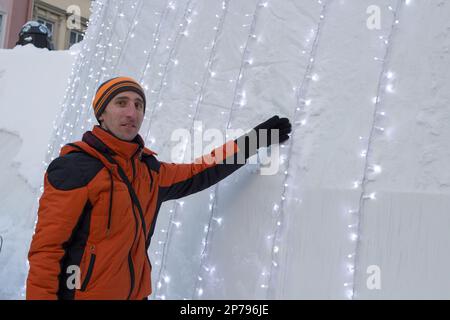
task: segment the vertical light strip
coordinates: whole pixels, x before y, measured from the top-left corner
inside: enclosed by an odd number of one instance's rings
[[[392,24],[388,39],[384,40],[380,38],[386,46],[385,56],[382,60],[382,65],[377,88],[377,95],[373,101],[375,105],[374,109],[372,126],[369,135],[367,149],[362,152],[362,154],[365,158],[364,172],[361,184],[361,189],[362,189],[359,201],[359,206],[357,210],[352,212],[357,214],[358,219],[357,226],[357,233],[351,238],[356,242],[354,254],[349,254],[348,257],[353,260],[353,265],[349,264],[349,271],[353,273],[353,283],[350,290],[347,295],[351,299],[355,299],[355,291],[356,287],[355,282],[357,274],[360,270],[356,267],[358,264],[361,242],[361,238],[360,236],[362,224],[362,220],[364,213],[364,205],[365,201],[372,201],[376,199],[376,193],[367,194],[366,189],[368,182],[368,171],[378,172],[381,171],[381,167],[375,164],[371,164],[369,159],[373,151],[373,137],[378,133],[383,134],[384,128],[379,127],[376,125],[377,119],[380,114],[379,110],[382,100],[383,92],[390,92],[392,88],[389,83],[383,90],[383,87],[386,83],[385,79],[391,80],[393,74],[388,71],[388,62],[392,47],[392,40],[395,33],[396,27],[399,23],[398,16],[402,8],[404,0],[398,0],[395,12],[392,7],[388,7],[390,11],[394,11]],[[380,59],[374,58],[377,62]],[[380,115],[385,116],[384,112]]]
[[[319,0],[318,4],[322,6],[313,44],[311,48],[309,61],[305,73],[298,90],[297,105],[294,114],[294,120],[292,137],[286,146],[288,148],[286,160],[286,167],[282,193],[280,203],[274,205],[273,210],[274,215],[277,219],[274,228],[274,233],[268,237],[272,240],[272,252],[271,250],[272,259],[269,273],[263,272],[263,276],[267,276],[269,282],[261,286],[267,289],[267,299],[272,299],[276,298],[276,286],[278,281],[279,257],[282,233],[285,217],[285,211],[287,190],[290,183],[290,178],[289,174],[292,154],[293,141],[295,137],[296,130],[301,126],[305,125],[304,121],[300,119],[301,111],[311,103],[306,98],[310,82],[314,77],[312,73],[314,65],[321,33],[324,24],[328,6],[331,0]]]

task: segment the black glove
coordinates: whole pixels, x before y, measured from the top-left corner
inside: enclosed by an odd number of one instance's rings
[[[255,154],[257,150],[262,147],[268,147],[277,141],[272,141],[272,134],[274,130],[278,130],[274,134],[278,133],[278,143],[282,143],[289,139],[289,135],[292,131],[292,126],[288,118],[279,118],[279,116],[275,116],[260,124],[247,134],[242,136],[235,140],[238,145],[240,150],[245,150],[245,159],[247,159]]]
[[[282,143],[289,139],[289,135],[292,131],[292,126],[288,118],[279,118],[279,116],[275,116],[260,124],[253,129],[256,131],[258,143],[257,144],[257,148],[263,147],[267,147],[273,144],[272,137],[272,130],[278,130],[278,143]],[[261,135],[266,135],[267,139],[261,139]],[[265,132],[260,132],[265,129]]]

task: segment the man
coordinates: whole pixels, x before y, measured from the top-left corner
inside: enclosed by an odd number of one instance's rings
[[[27,281],[27,299],[144,299],[151,294],[151,264],[147,253],[161,204],[166,201],[186,196],[210,187],[243,166],[245,161],[238,162],[240,156],[246,160],[255,153],[257,148],[271,145],[270,133],[268,139],[256,139],[256,146],[252,149],[249,133],[216,149],[194,164],[177,164],[160,162],[152,151],[144,147],[144,141],[138,134],[143,120],[146,106],[146,97],[140,85],[132,78],[120,77],[107,81],[98,88],[93,104],[95,115],[100,124],[84,134],[82,141],[64,146],[59,157],[50,164],[44,177],[44,192],[40,200],[38,221],[29,254],[30,269]],[[276,116],[255,128],[256,133],[262,130],[279,130],[279,142],[287,140],[292,127],[287,118],[281,119]]]

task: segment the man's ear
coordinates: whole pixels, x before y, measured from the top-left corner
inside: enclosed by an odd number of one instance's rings
[[[104,120],[102,116],[98,118],[98,121],[101,128],[106,129],[104,125]]]

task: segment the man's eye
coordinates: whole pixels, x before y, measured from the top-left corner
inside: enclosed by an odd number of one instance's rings
[[[143,109],[143,104],[139,103],[135,103],[135,107],[140,110]]]

